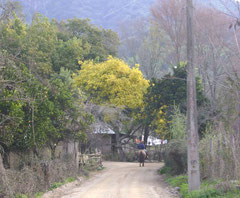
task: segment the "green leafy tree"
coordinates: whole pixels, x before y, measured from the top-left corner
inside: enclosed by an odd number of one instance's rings
[[[187,79],[186,66],[183,62],[176,67],[173,67],[173,73],[166,74],[162,79],[156,80],[158,79],[152,79],[149,87],[147,92],[144,97],[144,103],[145,105],[140,117],[140,122],[144,122],[146,127],[150,127],[153,130],[157,130],[161,134],[165,134],[165,139],[166,138],[170,138],[170,133],[166,134],[164,130],[160,131],[156,129],[158,129],[158,125],[156,125],[156,120],[159,121],[158,117],[160,109],[164,106],[168,108],[163,109],[164,115],[166,112],[166,117],[167,121],[171,121],[171,116],[175,105],[179,106],[181,113],[186,114],[187,87],[186,82]],[[197,103],[199,107],[204,105],[207,103],[207,99],[203,94],[203,90],[201,82],[199,78],[197,78]],[[200,131],[204,131],[205,122],[200,127]],[[165,122],[165,125],[169,126],[169,122]]]
[[[85,59],[89,59],[101,61],[105,61],[109,55],[116,56],[118,51],[119,41],[118,37],[116,33],[110,30],[108,30],[100,29],[90,23],[89,19],[70,19],[72,20],[68,20],[65,26],[67,30],[71,35],[73,37],[77,37],[78,39],[82,39],[83,44],[86,45],[86,44],[90,45],[90,49],[89,53],[84,56]]]
[[[26,33],[27,26],[15,15],[14,14],[14,18],[9,20],[8,23],[2,23],[0,33],[0,44],[1,50],[5,50],[9,52],[8,53],[13,55],[15,56],[19,56],[23,49],[25,41]]]
[[[48,18],[44,17],[40,16],[42,15],[37,14],[33,19],[31,26],[27,29],[26,44],[24,56],[26,62],[31,72],[32,72],[40,78],[49,78],[52,71],[52,57],[56,50],[57,38],[56,29],[55,25],[50,23]]]
[[[163,104],[168,106],[169,107],[173,107],[174,104],[178,106],[179,104],[181,112],[186,113],[186,104],[187,96],[186,98],[187,89],[186,85],[187,77],[186,67],[185,63],[182,63],[177,66],[173,67],[173,72],[172,74],[170,73],[164,76],[161,80],[153,79],[152,80],[146,96],[148,98],[154,97],[151,103],[150,104],[151,108],[155,108],[154,107],[158,108]],[[197,78],[197,83],[196,87],[197,93],[197,102],[198,106],[200,106],[204,104],[207,100],[205,96],[203,94],[203,89],[202,84],[200,78]]]
[[[84,56],[85,56],[89,53],[90,47],[88,43],[83,44],[82,39],[79,39],[75,37],[72,38],[66,41],[60,40],[59,41],[56,47],[56,51],[53,57],[53,67],[54,71],[59,72],[61,67],[63,67],[73,71],[80,69],[79,61],[80,62],[82,62],[84,60]]]
[[[36,14],[31,25],[27,26],[17,16],[5,23],[3,23],[0,32],[0,40],[1,46],[0,77],[1,81],[0,98],[0,114],[1,118],[0,129],[0,143],[7,150],[11,150],[15,149],[24,151],[33,149],[37,154],[37,149],[48,144],[54,151],[54,145],[64,138],[81,138],[89,126],[93,121],[93,116],[84,111],[79,91],[73,84],[72,76],[72,71],[65,69],[60,69],[61,65],[72,70],[76,69],[76,64],[79,68],[79,60],[83,59],[83,54],[88,52],[87,48],[83,47],[81,39],[75,37],[70,39],[65,42],[57,39],[57,30],[54,22],[50,23],[48,19]],[[55,62],[53,60],[58,51],[58,57],[66,55],[66,59],[54,59],[59,61],[57,71],[60,73],[54,73],[53,68]]]

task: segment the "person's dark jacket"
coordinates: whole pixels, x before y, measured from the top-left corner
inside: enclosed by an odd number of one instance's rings
[[[146,149],[145,145],[143,143],[139,143],[137,147],[139,148],[137,149]]]

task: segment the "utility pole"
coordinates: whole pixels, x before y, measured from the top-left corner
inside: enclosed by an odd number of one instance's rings
[[[199,139],[198,134],[197,119],[197,115],[196,92],[196,82],[195,78],[194,55],[194,46],[193,15],[194,11],[193,4],[193,0],[186,0],[187,30],[187,126],[188,148],[188,188],[189,192],[200,189],[200,181],[199,158],[198,143]]]

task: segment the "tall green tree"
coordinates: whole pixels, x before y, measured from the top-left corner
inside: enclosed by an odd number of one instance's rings
[[[57,46],[56,45],[56,50],[54,54],[52,59],[53,63],[53,69],[55,72],[59,72],[61,67],[67,68],[68,69],[72,71],[76,71],[80,69],[80,63],[84,60],[84,56],[85,56],[89,53],[90,47],[91,46],[87,43],[83,44],[83,43],[82,39],[79,39],[75,37],[74,37],[66,41],[60,40],[59,39]]]
[[[156,119],[159,120],[159,111],[161,110],[166,116],[167,121],[171,121],[171,116],[175,105],[178,106],[183,114],[186,114],[187,89],[187,79],[186,64],[182,63],[172,68],[173,72],[166,75],[161,79],[152,79],[149,87],[144,97],[144,103],[145,105],[140,117],[140,122],[145,122],[146,129],[150,130],[155,130],[159,127],[156,124]],[[206,97],[203,94],[203,90],[201,82],[199,78],[197,78],[197,102],[198,106],[203,106],[207,101]],[[165,138],[170,138],[170,134],[166,134],[163,130],[160,135],[164,134]],[[168,125],[168,124],[165,119],[165,124]],[[199,129],[204,130],[204,127]],[[147,135],[149,133],[146,131]],[[164,120],[164,117],[161,118]],[[162,107],[167,106],[164,108]]]
[[[109,55],[116,56],[118,51],[119,41],[118,37],[116,33],[110,30],[105,30],[92,25],[88,19],[70,19],[72,20],[68,20],[65,24],[63,24],[72,37],[75,37],[79,39],[82,39],[83,44],[86,45],[86,44],[90,45],[90,49],[89,53],[85,55],[85,59],[91,59],[95,60],[102,61],[106,60]]]
[[[50,23],[48,18],[42,16],[38,14],[36,14],[33,19],[31,24],[27,30],[26,43],[25,51],[24,55],[23,55],[28,66],[30,71],[34,73],[39,78],[49,78],[51,73],[52,73],[53,68],[52,61],[52,57],[56,50],[57,38],[56,29],[55,25]]]

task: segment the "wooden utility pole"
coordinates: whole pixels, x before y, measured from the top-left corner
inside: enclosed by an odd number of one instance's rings
[[[187,126],[188,148],[188,188],[189,192],[191,191],[200,189],[200,176],[199,163],[198,138],[197,115],[196,92],[195,68],[194,65],[194,44],[193,21],[193,15],[194,11],[193,4],[192,0],[186,0],[187,22]]]

